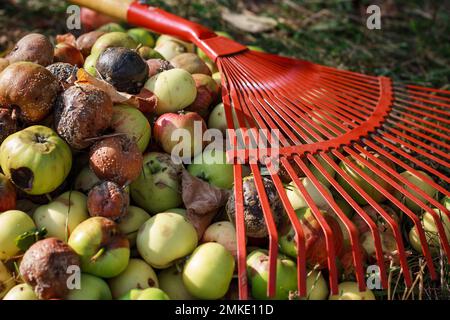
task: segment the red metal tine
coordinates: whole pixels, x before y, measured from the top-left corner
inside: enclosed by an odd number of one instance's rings
[[[374,239],[376,257],[378,262],[378,266],[380,271],[381,282],[384,289],[388,287],[388,279],[387,279],[384,261],[384,256],[382,248],[381,239],[378,230],[377,226],[371,218],[348,193],[344,190],[342,186],[335,181],[331,181],[333,186],[339,193],[351,206],[355,211],[365,222],[368,226]],[[321,153],[322,158],[336,171],[336,174],[338,174],[353,188],[360,193],[360,194],[364,192],[360,186],[348,175],[341,169],[329,155],[325,153]]]
[[[257,164],[250,164],[259,198],[261,202],[261,207],[263,211],[265,222],[268,229],[269,237],[269,263],[268,284],[267,293],[268,297],[273,297],[276,293],[276,279],[277,267],[278,245],[278,237],[277,228],[273,218],[270,204],[265,189],[260,170]]]
[[[359,187],[358,193],[380,214],[389,225],[393,231],[397,244],[397,248],[399,252],[400,263],[402,267],[406,285],[410,288],[412,285],[412,280],[409,268],[407,263],[405,250],[401,233],[398,224],[386,213],[384,209],[365,192]],[[374,186],[377,186],[377,190],[382,189],[376,181],[371,178],[361,170],[358,166],[348,159],[341,153],[335,150],[332,152],[342,161],[355,171],[359,175],[364,179]],[[348,147],[344,147],[344,150],[347,152]]]
[[[239,291],[239,296],[241,300],[248,300],[248,292],[247,271],[246,262],[247,258],[246,247],[246,235],[244,213],[243,191],[243,187],[242,166],[239,164],[234,164],[234,185],[235,207],[236,214],[235,217],[236,221],[235,221],[237,237],[237,267]]]
[[[302,298],[307,295],[306,282],[306,257],[305,238],[304,234],[303,229],[295,212],[287,196],[286,192],[284,188],[281,180],[274,168],[268,165],[268,169],[284,207],[295,232],[295,239],[297,246],[297,268],[298,286],[299,294]]]
[[[355,266],[356,276],[360,290],[363,291],[366,289],[365,277],[365,273],[363,269],[363,261],[360,244],[359,243],[359,233],[355,226],[350,220],[342,211],[341,209],[334,200],[325,190],[319,181],[304,164],[305,171],[303,171],[306,175],[312,181],[314,185],[327,202],[338,217],[338,218],[342,220],[350,236],[350,240],[352,249],[354,266]],[[307,158],[320,173],[334,186],[338,184],[318,161],[315,157],[308,153]]]
[[[329,277],[330,287],[332,294],[338,294],[338,277],[336,263],[336,251],[334,245],[334,237],[332,233],[331,229],[318,208],[311,197],[308,193],[297,175],[289,162],[285,158],[280,160],[281,161],[286,170],[299,190],[300,193],[303,197],[308,205],[311,209],[313,214],[324,232],[326,245],[328,256],[328,263]],[[298,161],[300,158],[298,156],[294,156],[293,159],[297,165],[301,165]]]
[[[390,118],[397,120],[399,122],[403,122],[411,126],[411,128],[414,128],[419,132],[425,131],[435,136],[439,136],[440,137],[444,140],[449,140],[449,139],[448,135],[446,135],[433,129],[426,126],[424,125],[428,123],[419,124],[425,121],[419,118],[413,119],[416,121],[408,120],[404,113],[398,112],[398,110],[394,109],[392,111],[399,114],[397,115],[393,113],[390,114]]]

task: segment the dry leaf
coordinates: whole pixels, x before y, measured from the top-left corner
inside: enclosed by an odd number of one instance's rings
[[[76,38],[73,34],[69,33],[67,33],[65,34],[56,36],[56,42],[57,44],[61,43],[65,43],[70,45],[76,48]]]
[[[257,33],[269,31],[274,29],[278,24],[276,20],[272,18],[259,16],[255,15],[249,11],[245,11],[241,14],[231,12],[225,9],[222,13],[222,18],[226,21],[231,24],[235,27],[241,30],[252,33]]]
[[[230,195],[229,191],[217,188],[202,180],[191,175],[187,170],[183,170],[182,177],[182,196],[184,204],[187,210],[187,219],[193,224],[197,231],[199,239],[201,238],[205,230],[211,223],[218,210],[225,205]]]
[[[126,104],[129,105],[134,106],[143,112],[148,113],[153,112],[156,106],[157,102],[157,97],[150,91],[144,88],[138,95],[134,95],[117,91],[112,85],[105,81],[94,77],[87,72],[83,69],[79,69],[77,73],[77,80],[74,84],[91,84],[104,91],[108,94],[114,103]]]

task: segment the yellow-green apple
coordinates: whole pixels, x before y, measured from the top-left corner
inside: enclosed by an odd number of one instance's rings
[[[354,180],[356,184],[360,187],[373,199],[378,203],[383,202],[386,198],[378,189],[378,187],[369,182],[361,176],[346,163],[342,161],[339,165],[342,170]],[[372,171],[363,163],[354,159],[352,156],[346,157],[350,162],[358,167],[363,172],[378,183],[381,187],[387,191],[387,193],[392,193],[394,190],[391,184],[380,178],[378,174]],[[353,199],[363,206],[368,202],[354,189],[351,186],[341,175],[338,174],[337,181]],[[381,161],[393,169],[395,169],[395,166],[392,161],[385,157],[376,153],[370,152]],[[361,157],[383,172],[389,174],[380,167],[372,160],[363,154],[360,154]]]
[[[318,268],[322,269],[327,267],[327,263],[328,255],[326,245],[326,240],[325,235],[318,221],[310,208],[303,208],[295,211],[303,228],[306,241],[306,256],[308,265],[312,268]],[[337,256],[339,256],[343,248],[343,235],[340,227],[336,219],[329,215],[324,211],[320,211],[320,212],[331,229],[334,241],[333,241]],[[293,258],[297,257],[297,246],[295,238],[295,231],[293,227],[290,227],[290,230],[279,238],[280,250],[285,254]]]
[[[405,171],[400,175],[424,192],[432,198],[434,198],[437,192],[435,188],[426,182],[423,178],[416,175],[409,171]],[[412,199],[404,193],[396,190],[394,194],[396,198],[401,200],[406,206],[414,212],[418,214],[421,210],[421,207],[416,201]],[[402,186],[420,200],[425,203],[429,203],[426,199],[411,188],[405,185]],[[422,171],[417,172],[422,175],[431,180],[433,180],[428,174]]]
[[[251,294],[254,299],[265,300],[270,299],[267,295],[269,266],[269,258],[267,250],[261,250],[256,250],[250,253],[247,258],[247,273],[251,288]],[[278,300],[287,300],[291,292],[297,290],[297,267],[295,262],[283,255],[278,255],[277,259],[276,278],[276,289],[275,296],[271,299]]]
[[[1,173],[0,174],[0,213],[5,211],[12,210],[16,209],[16,203],[17,197],[15,188],[8,178]]]
[[[48,204],[38,207],[33,214],[33,220],[38,228],[46,228],[48,237],[55,237],[66,242],[70,235],[70,234],[80,223],[89,218],[87,207],[87,197],[82,193],[75,191],[69,191],[64,193]]]
[[[325,176],[323,176],[321,172],[320,172],[312,163],[308,165],[309,171],[310,169],[312,173],[325,187],[329,188],[331,184]],[[329,175],[334,178],[335,174],[334,170],[331,166],[326,160],[319,156],[320,157],[316,157],[316,159]]]
[[[9,290],[7,294],[3,297],[3,300],[38,300],[38,298],[34,292],[32,287],[26,283],[22,283],[15,286]]]
[[[106,281],[96,276],[91,275],[86,273],[81,273],[80,280],[80,288],[70,289],[68,296],[67,295],[66,300],[112,300],[112,296],[111,291]]]
[[[199,299],[213,300],[222,298],[227,292],[233,276],[235,265],[234,259],[230,252],[223,246],[219,243],[209,242],[201,245],[194,251],[187,261],[184,267],[182,276],[184,285],[190,294]]]
[[[155,112],[159,115],[166,113],[179,111],[189,106],[195,101],[197,94],[196,84],[191,74],[183,69],[170,69],[157,74],[152,77],[146,82],[144,87],[155,94],[158,99]]]
[[[372,291],[368,289],[365,290],[367,291],[360,292],[358,284],[355,282],[343,282],[339,284],[339,289],[338,287],[339,294],[335,295],[330,295],[329,300],[376,300],[374,295]]]
[[[15,279],[0,259],[0,299],[4,297],[9,290],[15,285]]]
[[[207,124],[209,129],[216,129],[220,130],[225,136],[226,131],[228,128],[225,110],[224,105],[225,104],[221,103],[214,107],[209,116],[208,120],[208,124]],[[238,128],[240,126],[239,125],[235,110],[232,107],[232,111],[234,128]]]
[[[204,232],[201,242],[216,242],[222,245],[236,258],[237,256],[237,245],[236,230],[233,223],[226,221],[222,221],[211,224]]]
[[[160,289],[164,291],[168,295],[171,300],[193,300],[195,299],[187,290],[183,282],[182,275],[182,270],[178,270],[178,266],[173,266],[163,270],[158,274],[159,284]]]
[[[125,270],[128,264],[130,256],[130,251],[128,239],[120,231],[116,223],[104,217],[93,217],[84,221],[75,228],[70,237],[68,243],[81,258],[81,271],[104,278],[111,278],[116,276]]]
[[[78,175],[75,180],[74,187],[74,189],[84,193],[87,194],[93,187],[101,182],[101,181],[95,174],[92,170],[88,164],[87,166],[83,167],[83,168]]]
[[[126,294],[119,299],[121,300],[170,300],[169,296],[163,291],[161,289],[157,288],[148,288],[146,289],[133,289],[131,290]]]
[[[128,208],[128,212],[118,223],[119,230],[125,235],[126,235],[130,243],[130,247],[135,247],[137,235],[139,229],[151,216],[144,210],[135,206],[131,206]]]
[[[155,45],[155,41],[153,37],[150,32],[146,29],[142,28],[132,28],[127,31],[128,35],[133,38],[136,42],[144,46],[152,47]]]
[[[326,281],[321,272],[316,270],[308,271],[306,282],[307,296],[300,299],[311,300],[327,300],[329,294],[329,290]]]
[[[119,133],[123,133],[127,135],[130,139],[135,140],[137,144],[140,151],[143,152],[145,151],[149,143],[151,136],[151,127],[149,122],[142,112],[136,108],[131,106],[123,105],[115,105],[113,108],[113,115],[111,125],[115,132]]]
[[[176,41],[169,40],[162,43],[157,43],[155,47],[155,51],[156,51],[164,57],[164,59],[168,60],[172,60],[174,58],[179,55],[187,52],[187,49],[180,43]]]
[[[155,46],[159,46],[168,41],[174,41],[180,44],[185,47],[185,51],[188,52],[194,53],[195,51],[195,46],[193,43],[184,41],[172,36],[162,34],[164,35],[159,36],[156,42]]]
[[[130,259],[129,263],[126,269],[120,274],[116,277],[109,280],[109,284],[114,298],[117,299],[121,297],[131,290],[134,289],[144,289],[159,286],[157,276],[153,268],[144,261],[140,259]]]
[[[182,166],[174,163],[170,155],[163,153],[153,152],[145,155],[143,161],[143,167],[140,176],[131,184],[130,188],[131,196],[137,205],[152,214],[159,213],[171,208],[177,207],[182,204],[181,191],[181,180],[180,175]]]
[[[421,222],[424,229],[427,243],[431,251],[434,255],[438,255],[440,250],[440,236],[436,224],[432,215],[428,212],[424,212],[423,216],[421,218]],[[416,226],[414,226],[409,233],[409,238],[411,246],[418,252],[422,253],[422,248],[421,243]],[[441,222],[443,226],[447,238],[450,242],[450,220],[448,216],[443,212],[435,208],[434,210],[438,216],[438,218]]]
[[[187,211],[186,209],[182,208],[172,208],[164,211],[165,212],[170,212],[179,214],[186,217]]]
[[[177,113],[167,113],[160,116],[156,121],[154,125],[154,135],[155,139],[167,153],[182,159],[190,159],[201,153],[205,145],[203,139],[203,135],[207,128],[205,122],[201,116],[194,112],[181,112]]]
[[[204,152],[198,155],[193,159],[192,163],[187,166],[187,169],[191,175],[195,176],[219,188],[226,189],[231,189],[234,183],[233,164],[228,162],[226,157],[226,153],[220,150],[206,148]]]
[[[311,196],[314,202],[320,209],[324,210],[328,210],[330,207],[326,200],[310,179],[307,177],[301,179],[301,181],[308,194]],[[293,180],[292,182],[285,187],[287,195],[289,199],[291,204],[295,210],[303,208],[308,207],[308,205],[305,199],[297,186]],[[331,191],[324,185],[322,184],[326,192],[332,197]]]
[[[196,230],[192,224],[183,216],[175,213],[164,212],[155,215],[142,225],[138,233],[137,240],[137,247],[140,254],[145,261],[155,268],[162,269],[169,267],[175,261],[188,255],[194,250],[197,245],[198,240]]]
[[[11,258],[20,252],[20,250],[16,243],[16,239],[23,234],[36,228],[33,219],[24,212],[16,210],[10,210],[0,214],[0,260],[7,260]]]

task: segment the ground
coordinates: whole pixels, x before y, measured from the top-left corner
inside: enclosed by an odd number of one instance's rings
[[[371,0],[308,0],[304,1],[294,0],[220,0],[216,1],[208,0],[154,0],[147,3],[164,6],[168,10],[202,23],[216,30],[222,30],[230,33],[241,42],[260,46],[273,53],[296,57],[331,66],[376,75],[385,75],[405,82],[450,89],[450,1],[390,0],[381,1]],[[11,4],[2,5],[0,12],[0,53],[6,51],[24,32],[39,31],[52,35],[66,32],[65,26],[67,2],[59,0],[5,0]],[[274,29],[256,34],[241,31],[227,23],[220,16],[225,8],[240,12],[247,10],[261,16],[274,17],[278,23]],[[366,9],[368,4],[380,3],[382,15],[382,30],[367,30],[366,21],[368,16]]]

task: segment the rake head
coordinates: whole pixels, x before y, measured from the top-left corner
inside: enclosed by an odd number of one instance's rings
[[[266,154],[278,148],[279,170],[271,169],[263,163],[250,163],[269,234],[269,277],[268,296],[274,296],[276,287],[276,263],[280,233],[275,224],[262,180],[263,175],[271,179],[277,190],[293,229],[297,245],[298,287],[301,297],[306,294],[306,270],[310,254],[303,224],[299,222],[285,186],[286,174],[311,209],[323,232],[331,292],[337,294],[339,262],[346,261],[348,267],[354,274],[362,291],[366,285],[366,265],[372,260],[377,264],[383,289],[388,287],[387,259],[401,267],[406,286],[411,288],[413,281],[408,264],[404,228],[414,226],[420,240],[422,251],[431,279],[437,278],[431,250],[421,221],[425,212],[431,215],[436,227],[442,250],[448,258],[450,254],[450,228],[441,221],[450,217],[450,212],[438,200],[442,196],[449,196],[450,92],[414,86],[393,85],[389,78],[374,77],[317,65],[306,61],[291,59],[258,52],[248,51],[236,55],[218,58],[217,63],[223,76],[223,97],[229,128],[254,128],[277,131],[279,139],[276,145],[265,145],[253,151]],[[242,164],[235,164],[236,223],[238,236],[238,261],[241,298],[247,298],[245,227],[243,205]],[[347,248],[341,249],[336,232],[327,221],[326,215],[333,215],[347,235]],[[408,179],[408,175],[397,173],[407,171],[438,192],[427,192]],[[242,140],[230,139],[234,149],[245,149],[250,155],[255,144],[242,145]],[[394,248],[388,248],[386,231],[395,241]],[[343,212],[343,207],[351,207],[355,216],[351,218]],[[367,242],[373,247],[373,257],[367,257]],[[305,178],[314,188],[305,188]],[[360,246],[364,230],[364,247]],[[319,206],[316,201],[318,197],[322,200]]]

